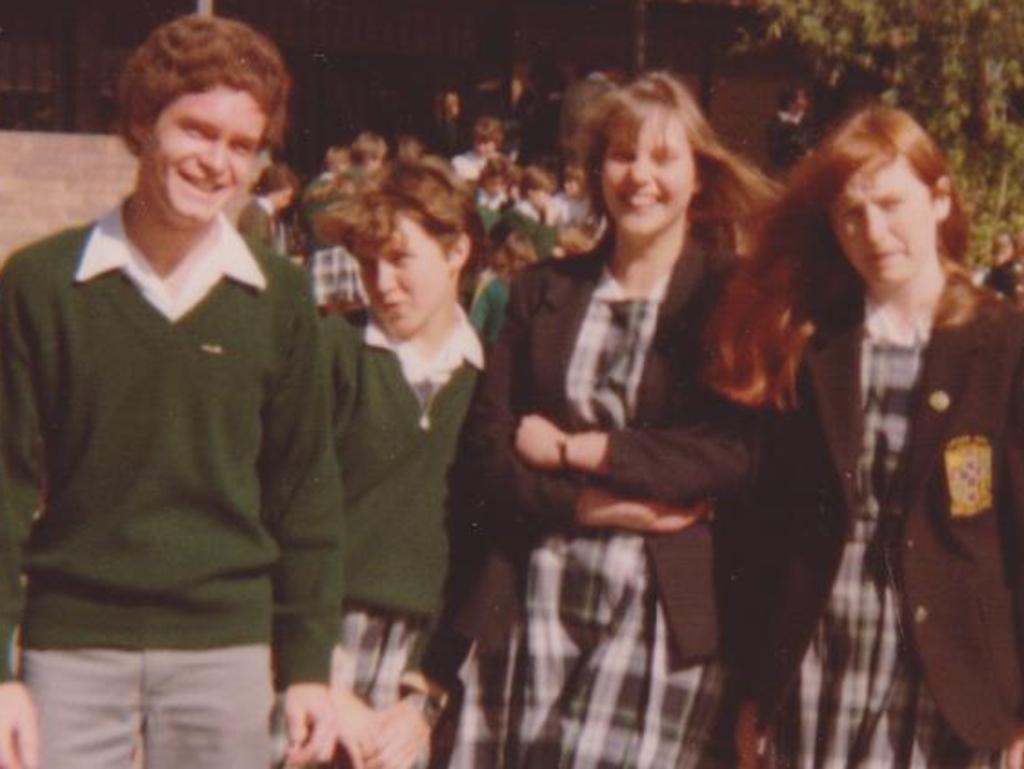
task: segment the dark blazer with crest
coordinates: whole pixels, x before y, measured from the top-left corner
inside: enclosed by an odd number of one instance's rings
[[[513,283],[503,332],[492,351],[468,415],[463,453],[473,485],[482,491],[480,499],[453,528],[453,560],[450,593],[456,627],[471,637],[501,644],[521,603],[522,580],[530,548],[549,532],[574,530],[575,504],[585,484],[597,481],[578,474],[533,470],[516,457],[513,442],[519,418],[532,412],[543,415],[567,431],[588,429],[576,419],[565,394],[567,370],[581,323],[608,257],[606,246],[587,256],[541,262],[520,274]],[[600,481],[625,497],[683,504],[723,493],[750,480],[753,465],[749,418],[710,395],[696,380],[705,353],[703,337],[706,316],[733,261],[691,243],[676,264],[639,385],[635,418],[627,428],[610,433],[608,478]],[[711,524],[704,523],[677,534],[647,536],[646,543],[670,633],[674,662],[678,667],[712,655],[717,648],[719,629],[714,581]]]
[[[1022,720],[1021,666],[1024,632],[1024,316],[1002,305],[963,326],[934,329],[915,394],[901,490],[905,518],[899,546],[899,569],[902,580],[902,627],[910,634],[927,685],[948,723],[965,741],[979,747],[1003,747]],[[858,318],[812,340],[799,375],[797,410],[769,419],[763,431],[762,464],[750,513],[760,531],[749,539],[746,563],[749,570],[739,622],[747,625],[739,678],[759,705],[762,723],[769,723],[795,681],[797,671],[832,590],[856,499],[855,476],[863,431],[859,371],[863,323]],[[973,472],[954,468],[957,459],[973,461]]]

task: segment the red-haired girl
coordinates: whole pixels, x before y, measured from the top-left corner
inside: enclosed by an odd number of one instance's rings
[[[755,766],[758,744],[771,767],[996,767],[1006,746],[1011,766],[1020,767],[1022,553],[1024,517],[1024,317],[973,285],[964,269],[966,219],[938,147],[906,112],[872,105],[842,123],[797,168],[716,318],[719,363],[710,378],[720,391],[738,401],[774,410],[767,420],[756,506],[766,535],[757,539],[763,568],[752,587],[743,681],[749,697],[738,732],[747,766]]]

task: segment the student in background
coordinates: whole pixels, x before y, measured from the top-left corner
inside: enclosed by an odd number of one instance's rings
[[[355,138],[350,146],[350,153],[352,164],[352,173],[357,180],[361,180],[372,177],[381,171],[387,158],[388,152],[388,146],[386,140],[377,133],[370,131],[363,131]]]
[[[510,282],[514,275],[537,260],[532,241],[523,233],[511,231],[490,256],[487,264],[478,277],[469,312],[470,321],[489,346],[496,341],[504,321]]]
[[[476,208],[485,232],[489,233],[501,218],[504,212],[512,203],[510,189],[512,182],[512,164],[508,159],[500,156],[492,158],[484,165],[477,183],[475,198]]]
[[[237,225],[240,234],[276,253],[287,256],[299,252],[294,249],[295,239],[290,234],[290,228],[286,216],[300,190],[300,182],[294,172],[284,163],[275,162],[265,168],[252,189],[254,197],[240,212]]]
[[[504,140],[504,129],[502,123],[498,118],[491,116],[481,116],[474,124],[473,131],[472,148],[467,152],[453,157],[451,162],[456,174],[465,181],[476,182],[487,161],[495,157],[500,156]]]
[[[554,194],[557,188],[557,182],[553,174],[540,166],[528,166],[523,171],[518,181],[518,195],[513,205],[505,211],[501,218],[501,225],[509,231],[522,233],[530,239],[538,258],[542,260],[556,255],[558,229],[554,221],[556,206],[554,200]]]

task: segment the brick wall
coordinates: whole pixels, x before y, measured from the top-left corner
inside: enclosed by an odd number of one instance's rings
[[[14,249],[56,230],[95,218],[116,204],[131,188],[134,179],[135,161],[117,136],[0,131],[0,262]]]

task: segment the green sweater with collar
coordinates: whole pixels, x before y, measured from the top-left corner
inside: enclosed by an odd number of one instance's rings
[[[334,389],[334,419],[337,453],[344,486],[346,527],[345,562],[345,599],[362,605],[433,620],[440,608],[449,552],[446,527],[451,499],[450,477],[456,457],[461,428],[479,372],[465,362],[423,409],[403,374],[399,360],[392,351],[364,344],[365,323],[333,317],[324,320],[324,336]]]
[[[191,312],[173,324],[149,304],[122,271],[112,271],[80,283],[74,279],[89,228],[65,231],[11,256],[0,277],[0,637],[6,644],[20,622],[23,644],[31,648],[198,649],[274,641],[279,684],[327,680],[341,588],[341,491],[327,426],[329,407],[316,315],[303,273],[275,255],[253,248],[268,285],[261,291],[224,278]],[[0,681],[12,676],[6,654],[2,657]]]

